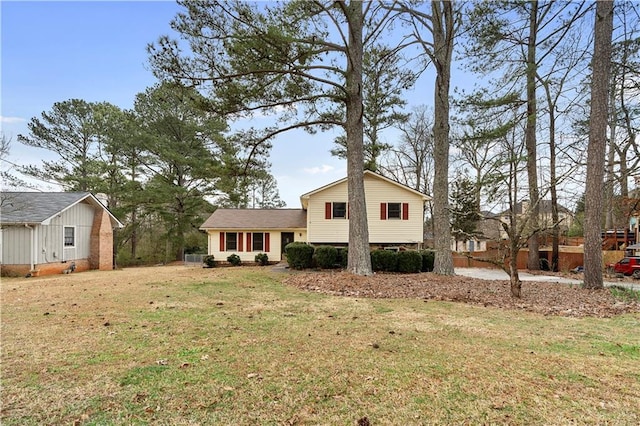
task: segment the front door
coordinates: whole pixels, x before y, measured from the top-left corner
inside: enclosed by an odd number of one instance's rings
[[[292,232],[282,232],[281,235],[281,252],[285,254],[285,249],[286,245],[292,242],[294,242],[294,233]]]

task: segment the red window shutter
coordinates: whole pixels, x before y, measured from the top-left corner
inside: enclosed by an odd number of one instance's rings
[[[386,220],[387,218],[387,204],[385,203],[381,203],[380,206],[380,219],[382,220]]]
[[[350,203],[347,203],[347,219],[351,218],[350,217]]]
[[[252,234],[248,232],[246,234],[246,251],[248,252],[252,251]]]
[[[326,202],[325,205],[325,219],[331,219],[332,217],[332,203],[328,202]]]
[[[402,220],[408,220],[409,218],[409,204],[407,203],[403,203],[402,206]]]
[[[238,251],[241,252],[243,251],[243,233],[238,233],[237,242],[238,240]]]
[[[220,252],[225,251],[225,234],[224,232],[220,232]]]
[[[270,233],[264,233],[264,250],[265,252],[269,252],[270,250]]]

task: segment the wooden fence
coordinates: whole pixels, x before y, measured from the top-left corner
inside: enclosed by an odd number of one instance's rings
[[[484,252],[475,252],[471,258],[467,253],[453,253],[453,257],[454,267],[496,268],[500,267],[494,263],[502,258],[502,252],[496,249]],[[583,247],[561,247],[559,253],[559,264],[558,271],[569,271],[579,266],[583,266]],[[624,251],[603,251],[603,271],[607,264],[614,263],[623,258],[625,254]],[[517,265],[518,269],[527,269],[528,248],[519,251],[517,261]],[[540,259],[545,259],[551,265],[551,249],[545,247],[540,250]]]

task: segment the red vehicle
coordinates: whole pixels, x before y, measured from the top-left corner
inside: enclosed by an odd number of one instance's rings
[[[640,257],[625,257],[614,264],[610,266],[613,270],[616,273],[634,277],[636,279],[640,279]]]

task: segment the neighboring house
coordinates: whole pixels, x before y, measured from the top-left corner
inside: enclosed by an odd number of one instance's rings
[[[545,229],[549,229],[553,228],[552,211],[552,204],[550,200],[539,200],[539,218],[538,223],[541,228]],[[566,233],[572,226],[574,219],[573,213],[565,207],[558,205],[558,212],[560,231],[562,233]],[[527,201],[516,203],[515,208],[515,212],[518,217],[525,216],[528,212],[531,204]],[[506,210],[498,215],[504,223],[509,223],[510,210]],[[508,239],[505,229],[500,229],[500,239]]]
[[[217,209],[200,228],[208,233],[208,252],[218,261],[225,261],[228,256],[235,253],[245,262],[253,262],[256,253],[266,252],[270,261],[280,261],[286,243],[297,241],[318,245],[347,246],[350,210],[347,193],[347,177],[300,196],[302,209]],[[370,245],[375,248],[406,247],[418,248],[422,245],[424,203],[429,200],[428,196],[371,171],[364,171],[364,181]]]
[[[88,192],[6,192],[1,194],[0,211],[0,252],[3,275],[48,274],[60,273],[66,270],[82,271],[90,269],[113,270],[113,230],[123,226],[95,196]]]
[[[481,219],[477,222],[476,229],[476,235],[470,238],[464,239],[459,238],[454,238],[451,245],[451,250],[455,252],[483,252],[489,249],[492,241],[498,241],[500,237],[500,221],[493,212],[481,212]]]

